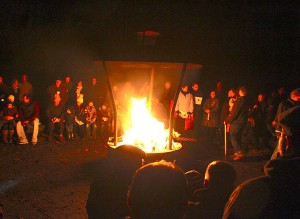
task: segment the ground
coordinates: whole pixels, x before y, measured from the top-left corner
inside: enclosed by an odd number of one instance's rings
[[[53,143],[49,144],[44,137],[40,136],[39,144],[35,145],[8,145],[0,144],[0,203],[4,212],[5,218],[33,218],[37,219],[42,218],[53,218],[57,219],[62,218],[82,219],[87,218],[87,214],[85,210],[85,206],[89,191],[89,185],[95,172],[96,165],[97,161],[107,156],[108,149],[92,141],[74,141],[61,144]],[[199,146],[197,142],[183,142],[183,149],[163,158],[170,160],[174,160],[186,170],[193,169],[203,172],[207,164],[213,160],[220,159],[224,159],[222,148],[217,148],[214,152],[208,151],[197,148]],[[268,157],[255,155],[245,160],[237,162],[231,162],[237,170],[238,174],[238,182],[263,174],[262,169]],[[197,152],[199,156],[194,155]]]

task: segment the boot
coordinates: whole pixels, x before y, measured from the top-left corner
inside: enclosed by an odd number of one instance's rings
[[[9,133],[9,144],[12,144],[13,142],[14,130],[10,130]]]
[[[8,130],[3,130],[2,133],[3,142],[6,144],[8,144]]]

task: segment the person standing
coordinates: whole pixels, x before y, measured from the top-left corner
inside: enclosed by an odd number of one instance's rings
[[[170,114],[171,102],[173,98],[172,95],[171,87],[171,83],[172,82],[169,81],[165,82],[164,88],[161,94],[159,100],[160,98],[160,101],[163,105],[167,113],[168,117],[169,117]]]
[[[241,143],[242,132],[247,123],[248,115],[249,105],[247,97],[247,91],[246,87],[239,87],[238,92],[239,96],[233,106],[232,110],[227,118],[226,117],[227,130],[230,134],[231,143],[233,147],[234,151],[234,153],[232,157],[230,157],[234,160],[239,160],[243,158],[244,156]]]
[[[73,84],[71,80],[71,77],[70,76],[66,76],[63,82],[62,81],[62,85],[65,89],[67,94],[66,93],[67,97],[67,101],[68,105],[74,105],[75,103],[75,95],[73,89]]]
[[[180,92],[178,96],[178,99],[175,108],[176,115],[175,126],[174,128],[177,133],[178,131],[181,135],[185,130],[185,120],[192,114],[194,109],[193,102],[193,96],[189,91],[188,85],[184,84],[183,84]]]
[[[31,94],[24,94],[23,97],[22,101],[19,107],[18,106],[18,111],[20,120],[16,125],[16,129],[19,141],[19,144],[28,144],[28,142],[24,129],[24,127],[29,127],[27,126],[33,124],[33,130],[31,142],[34,145],[36,145],[38,141],[39,121],[40,106],[39,106],[38,102],[32,100]]]
[[[279,122],[278,121],[280,115],[291,108],[298,106],[300,106],[300,88],[299,88],[292,90],[290,93],[290,97],[287,99],[281,102],[278,107],[276,116],[274,122],[273,120],[273,124],[276,128],[277,138],[281,138],[280,137],[282,133],[282,128]],[[277,146],[274,150],[273,155],[272,153],[271,159],[277,158],[279,151],[278,144]]]
[[[61,100],[60,102],[64,105],[67,101],[67,91],[65,87],[63,86],[62,85],[62,80],[59,78],[57,78],[55,82],[55,84],[49,86],[47,90],[47,91],[50,95],[51,100],[53,100],[56,94],[58,94],[60,96]]]
[[[275,119],[273,123],[276,127],[276,129],[278,132],[279,134],[281,131],[281,127],[279,123],[278,122],[278,117],[280,114],[293,107],[298,106],[300,105],[300,88],[299,88],[292,90],[290,93],[290,97],[285,100],[284,99],[281,103],[280,101],[277,111],[277,113]]]
[[[33,96],[33,88],[31,84],[27,81],[27,74],[25,73],[23,73],[21,78],[22,82],[20,84],[19,82],[20,96],[19,95],[20,103],[23,99],[24,94],[30,94],[28,95]]]
[[[100,85],[97,81],[96,77],[93,77],[90,85],[86,86],[86,92],[85,99],[88,101],[93,101],[94,104],[96,108],[99,108],[101,104],[105,101],[105,89],[101,86]]]
[[[200,84],[195,82],[192,86],[192,90],[191,93],[193,94],[194,100],[194,109],[193,113],[194,117],[194,128],[196,132],[196,134],[198,137],[200,133],[202,114],[202,108],[204,101],[204,97],[203,93],[199,88]]]
[[[210,93],[210,97],[205,101],[203,105],[203,109],[204,113],[203,114],[202,125],[205,129],[205,134],[207,142],[210,145],[208,146],[212,146],[215,144],[214,142],[216,131],[216,129],[218,125],[218,116],[219,104],[219,100],[216,96],[216,93],[213,89]]]
[[[14,79],[12,82],[11,87],[9,87],[8,94],[9,95],[13,95],[14,97],[14,103],[17,107],[19,105],[20,101],[20,92],[19,83],[18,79]]]

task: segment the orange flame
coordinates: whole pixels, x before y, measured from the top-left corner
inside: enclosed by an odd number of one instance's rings
[[[164,123],[159,121],[151,115],[147,107],[146,98],[140,99],[132,98],[132,106],[130,116],[130,126],[125,128],[125,135],[121,138],[123,138],[123,144],[133,145],[138,147],[147,152],[163,152],[168,151],[168,140],[169,130],[164,128]]]

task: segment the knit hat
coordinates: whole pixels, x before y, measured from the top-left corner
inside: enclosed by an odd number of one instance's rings
[[[9,102],[13,103],[15,98],[14,95],[9,95],[8,98],[7,98]]]

